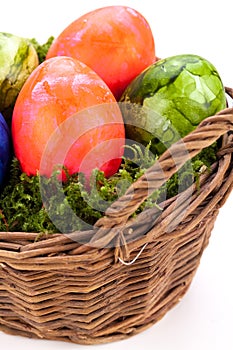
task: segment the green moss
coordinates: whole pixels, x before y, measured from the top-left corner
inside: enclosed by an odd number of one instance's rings
[[[30,39],[31,44],[33,45],[37,52],[39,60],[39,63],[42,63],[45,59],[47,53],[54,39],[53,35],[52,37],[51,35],[46,42],[47,43],[41,44],[39,44],[37,40],[34,38]]]
[[[127,157],[123,158],[122,164],[118,172],[108,180],[101,171],[94,170],[91,177],[89,190],[84,183],[84,176],[81,174],[67,175],[67,181],[61,185],[58,179],[57,172],[49,179],[36,176],[28,176],[20,170],[19,162],[14,158],[12,161],[8,182],[0,195],[0,231],[14,231],[54,233],[59,231],[56,226],[62,225],[63,230],[70,232],[77,229],[82,230],[87,228],[87,224],[92,225],[102,216],[109,205],[120,196],[122,196],[130,185],[134,182],[154,163],[155,159],[149,151],[150,144],[143,151],[138,145],[134,145],[127,148]],[[153,193],[137,211],[134,216],[146,208],[158,205],[165,198],[169,198],[184,190],[194,182],[198,183],[200,171],[204,166],[207,171],[210,166],[216,159],[216,155],[218,147],[216,143],[204,150],[191,161],[186,163],[179,171],[158,190]],[[73,218],[69,216],[70,207],[75,214]],[[77,221],[76,216],[81,220]],[[41,186],[41,181],[43,181],[43,186]],[[56,220],[50,220],[51,217]]]

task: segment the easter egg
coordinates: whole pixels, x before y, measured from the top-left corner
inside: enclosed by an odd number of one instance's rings
[[[15,154],[20,163],[22,170],[29,175],[41,174],[49,177],[58,165],[64,166],[70,174],[81,172],[89,177],[93,169],[97,168],[103,171],[109,177],[117,171],[121,163],[125,138],[125,130],[122,115],[113,95],[101,78],[90,68],[83,63],[70,57],[60,56],[46,60],[37,67],[30,76],[19,93],[13,112],[12,125],[12,135]],[[43,167],[40,166],[43,159]]]
[[[207,60],[199,56],[190,54],[184,54],[170,57],[158,61],[146,69],[137,77],[131,82],[124,92],[120,100],[122,103],[122,110],[125,123],[127,137],[144,145],[151,143],[151,150],[160,155],[164,150],[168,148],[175,142],[195,129],[200,122],[207,117],[215,114],[226,107],[226,99],[224,87],[221,79],[215,67]]]
[[[11,154],[10,134],[10,131],[6,122],[4,118],[0,112],[0,187],[2,187],[4,181],[8,170]]]
[[[155,61],[155,49],[154,38],[149,24],[141,13],[132,8],[125,6],[109,6],[98,8],[78,18],[67,26],[55,39],[49,49],[46,57],[49,58],[60,55],[70,56],[80,60],[92,68],[107,84],[117,100],[119,99],[127,85],[143,70]]]
[[[9,33],[5,33],[1,32],[0,35],[0,111],[4,116],[10,126],[11,116],[12,110],[16,99],[18,94],[24,83],[33,70],[38,66],[38,56],[36,51],[32,44],[26,39]]]

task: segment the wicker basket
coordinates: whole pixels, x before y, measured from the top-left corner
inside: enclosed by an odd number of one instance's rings
[[[159,161],[147,171],[145,175],[130,187],[126,194],[112,204],[103,218],[99,220],[93,230],[73,233],[69,235],[59,234],[45,236],[39,241],[34,241],[38,234],[20,232],[8,233],[0,232],[0,329],[7,333],[23,336],[66,341],[83,344],[98,344],[123,339],[141,332],[162,318],[182,297],[187,290],[199,265],[203,251],[207,244],[218,213],[231,191],[233,184],[233,108],[228,108],[202,122],[196,130],[174,145],[160,157]],[[158,188],[189,159],[218,139],[222,141],[222,147],[218,154],[218,161],[212,165],[211,171],[202,173],[198,189],[194,184],[179,195],[164,202],[162,214],[158,216],[158,207],[145,210],[132,220],[131,215],[147,197],[151,190]],[[232,89],[226,88],[227,93],[233,97]],[[89,241],[89,244],[82,244],[82,240]],[[184,152],[184,144],[189,153]]]

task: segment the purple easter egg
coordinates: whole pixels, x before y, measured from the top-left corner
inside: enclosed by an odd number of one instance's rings
[[[9,166],[11,154],[11,153],[10,130],[4,118],[0,112],[0,187],[2,187],[2,185],[5,179]]]

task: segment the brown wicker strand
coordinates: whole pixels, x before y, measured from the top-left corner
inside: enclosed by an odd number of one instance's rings
[[[120,198],[116,201],[107,209],[106,214],[103,218],[99,219],[95,226],[101,227],[91,240],[91,244],[94,246],[107,246],[119,232],[118,226],[123,226],[131,215],[132,215],[150,194],[161,186],[190,159],[199,153],[201,149],[209,146],[214,143],[217,139],[228,131],[233,130],[233,108],[226,110],[219,114],[203,121],[197,129],[180,141],[171,146],[149,170],[135,183],[130,186],[125,195]],[[114,234],[111,228],[115,227]],[[160,172],[162,168],[164,172]]]

